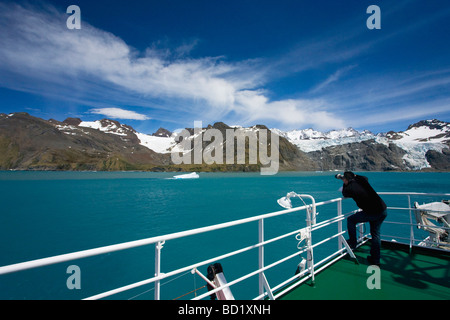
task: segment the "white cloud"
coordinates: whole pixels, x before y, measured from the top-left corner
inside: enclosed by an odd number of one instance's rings
[[[137,113],[136,112],[122,109],[113,107],[114,108],[98,108],[89,110],[90,113],[104,115],[110,118],[117,119],[139,120],[146,120],[151,119],[145,115]]]
[[[314,100],[300,99],[270,100],[262,88],[265,70],[257,60],[252,60],[229,63],[221,57],[187,58],[186,54],[195,47],[196,41],[176,49],[172,57],[154,48],[139,52],[111,33],[100,30],[83,21],[82,30],[68,30],[63,22],[68,16],[52,7],[39,11],[33,7],[0,4],[0,28],[2,32],[0,39],[0,69],[11,75],[7,80],[0,80],[0,85],[17,90],[76,99],[93,104],[122,104],[153,107],[150,101],[157,100],[159,105],[166,105],[166,115],[187,114],[194,118],[203,117],[203,121],[234,121],[243,125],[266,121],[282,126],[299,127],[305,125],[316,125],[321,128],[334,128],[341,123],[336,116],[326,111],[327,104]],[[92,111],[114,117],[124,119],[143,119],[144,115],[116,108],[100,108]]]
[[[320,130],[345,127],[343,121],[334,115],[326,111],[326,102],[319,99],[288,99],[276,101],[271,101],[261,92],[248,90],[244,90],[237,93],[236,98],[236,112],[247,117],[248,122],[254,122],[262,120],[276,119],[290,128],[297,128],[308,125],[312,126]]]

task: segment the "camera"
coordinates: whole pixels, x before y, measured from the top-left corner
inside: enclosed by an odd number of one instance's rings
[[[336,174],[335,177],[337,179],[342,179],[340,180],[344,179],[344,176],[341,174]]]

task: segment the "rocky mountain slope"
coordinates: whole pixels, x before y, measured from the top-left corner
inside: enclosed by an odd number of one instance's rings
[[[47,121],[39,118],[33,117],[26,113],[16,113],[11,115],[0,114],[0,169],[42,170],[152,170],[163,164],[169,164],[169,156],[157,153],[139,144],[139,140],[134,133],[132,128],[122,125],[115,121],[109,120],[101,120],[98,125],[102,130],[89,127],[80,126],[81,120],[68,118],[64,123],[52,119]],[[116,134],[107,134],[112,132]]]
[[[82,121],[77,118],[69,118],[61,122],[51,119],[45,120],[31,116],[26,113],[16,113],[8,115],[0,113],[0,170],[7,170],[15,169],[22,170],[140,170],[163,171],[259,171],[261,166],[259,158],[257,164],[237,164],[237,160],[230,164],[215,164],[209,165],[204,162],[199,164],[174,164],[171,160],[171,152],[176,151],[179,146],[176,141],[177,134],[173,134],[162,128],[152,135],[138,133],[131,127],[112,120],[106,119],[90,122]],[[284,138],[280,138],[280,170],[311,170],[315,168],[313,161]],[[224,133],[226,129],[233,129],[222,123],[218,123],[207,127],[217,129]],[[245,150],[247,156],[252,147],[247,143]],[[203,148],[207,147],[208,143],[204,141]],[[193,133],[194,129],[187,129]]]
[[[261,166],[259,157],[257,164],[237,164],[236,153],[234,164],[227,164],[225,160],[225,151],[228,141],[223,141],[224,164],[192,164],[173,164],[170,153],[182,151],[178,142],[180,133],[173,133],[163,128],[151,135],[137,132],[131,127],[113,120],[106,119],[89,122],[76,118],[69,118],[61,122],[52,119],[44,120],[25,113],[8,114],[0,114],[0,169],[39,170],[140,170],[163,171],[259,171]],[[326,132],[321,132],[310,129],[289,131],[285,132],[277,129],[268,129],[262,125],[238,129],[219,122],[204,128],[199,134],[203,135],[206,129],[218,129],[226,138],[226,130],[234,129],[237,135],[246,132],[254,132],[258,136],[259,129],[267,129],[270,143],[270,131],[279,135],[279,154],[280,170],[375,170],[379,171],[394,170],[450,170],[450,123],[434,120],[427,120],[411,125],[404,131],[376,135],[368,131],[359,132],[351,128]],[[246,142],[245,151],[247,158],[255,146]],[[188,128],[190,142],[194,142],[194,128]],[[202,139],[202,149],[207,148],[209,143]]]

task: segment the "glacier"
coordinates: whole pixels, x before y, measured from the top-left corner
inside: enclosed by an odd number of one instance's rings
[[[392,132],[386,134],[384,133],[374,134],[368,130],[358,131],[352,128],[322,132],[311,129],[284,131],[274,128],[271,130],[284,137],[290,142],[298,147],[302,151],[307,152],[319,151],[332,146],[342,145],[370,140],[374,140],[374,143],[379,143],[388,146],[392,143],[403,149],[406,153],[403,157],[404,164],[412,170],[419,170],[431,167],[426,158],[426,153],[431,150],[442,153],[443,148],[447,148],[450,141],[450,123],[448,123],[433,119],[435,120],[426,120],[410,126],[405,131],[396,133]]]

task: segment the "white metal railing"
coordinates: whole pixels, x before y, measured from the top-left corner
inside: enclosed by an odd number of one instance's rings
[[[342,213],[342,205],[343,197],[316,203],[313,197],[306,195],[300,195],[312,199],[312,204],[238,220],[190,230],[134,241],[66,254],[0,267],[0,276],[6,274],[49,265],[113,252],[142,246],[155,245],[155,276],[150,278],[85,298],[89,300],[101,299],[122,292],[148,284],[154,283],[154,296],[155,300],[160,300],[160,282],[164,279],[191,271],[197,271],[198,267],[206,265],[258,248],[258,269],[228,283],[196,297],[196,300],[207,297],[218,291],[236,284],[254,276],[259,276],[259,295],[254,299],[263,299],[267,296],[275,299],[309,279],[314,280],[314,275],[341,258],[346,254],[347,247],[343,237],[344,233],[342,223],[347,216],[359,210],[355,210],[345,214]],[[249,223],[258,221],[258,243],[224,254],[165,273],[161,273],[161,257],[163,245],[168,241]],[[271,218],[301,211],[306,211],[306,227],[292,231],[265,241],[264,232],[264,221]],[[268,265],[264,265],[264,246],[299,233],[305,234],[308,241],[304,247],[283,258]],[[305,270],[271,288],[265,275],[265,271],[293,258],[306,251],[308,255],[307,264]],[[411,226],[409,241],[410,247],[415,246],[414,229],[418,225],[413,223],[412,216],[411,196],[429,196],[450,197],[449,193],[416,193],[394,192],[380,192],[381,195],[407,196],[408,200],[408,208],[388,207],[388,210],[409,210],[410,223],[392,222]],[[327,257],[318,262],[314,262],[314,248],[315,248],[333,239],[337,239],[337,249]],[[337,204],[335,217],[316,223],[315,218],[317,207],[333,204]],[[312,242],[312,233],[317,230],[337,223],[337,232],[316,243]],[[360,245],[368,240],[368,234],[359,233]]]

